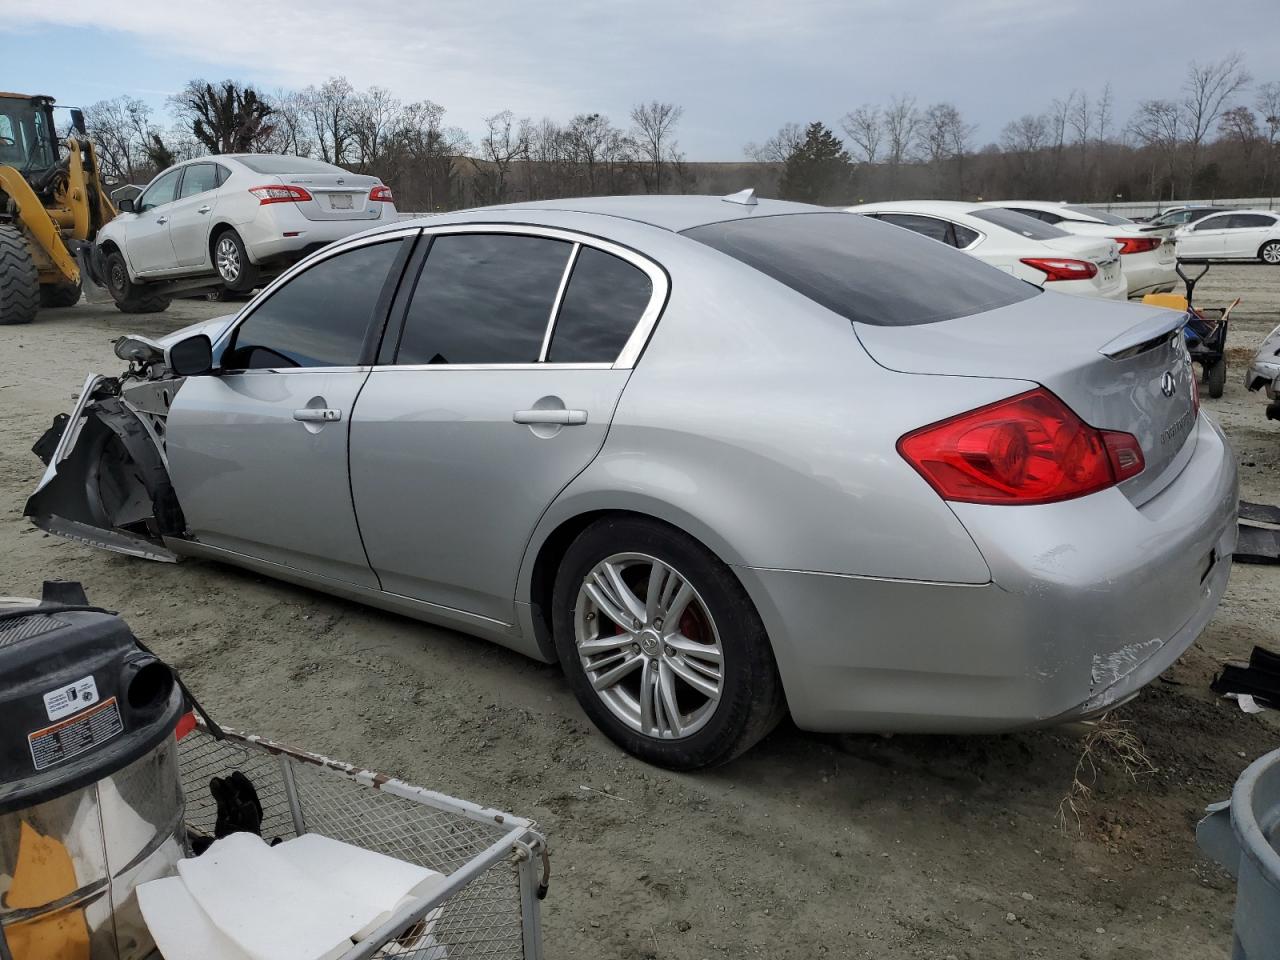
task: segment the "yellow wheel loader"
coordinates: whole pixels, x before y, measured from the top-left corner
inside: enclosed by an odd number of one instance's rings
[[[82,112],[71,109],[73,135],[65,141],[65,156],[54,127],[54,101],[51,97],[0,92],[0,325],[30,323],[41,307],[67,307],[79,302],[81,290],[80,250],[89,248],[99,229],[117,215],[103,187],[94,147],[87,139]]]

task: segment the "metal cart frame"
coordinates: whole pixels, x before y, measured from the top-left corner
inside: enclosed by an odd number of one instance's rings
[[[447,878],[429,897],[407,903],[369,937],[343,954],[342,960],[396,957],[405,960],[463,960],[474,957],[542,960],[540,905],[550,875],[547,844],[534,821],[458,799],[332,759],[300,751],[263,738],[225,730],[221,740],[200,725],[177,744],[186,800],[186,823],[191,834],[213,836],[216,807],[208,789],[209,778],[241,770],[254,784],[263,808],[262,836],[287,838],[313,832],[436,870]]]

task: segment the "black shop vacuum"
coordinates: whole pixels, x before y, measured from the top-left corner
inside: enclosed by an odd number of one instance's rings
[[[140,644],[120,617],[90,605],[79,583],[47,583],[41,601],[0,598],[0,960],[142,960],[155,954],[134,890],[142,882],[174,874],[176,862],[187,854],[175,733],[188,714],[187,696],[175,672]]]

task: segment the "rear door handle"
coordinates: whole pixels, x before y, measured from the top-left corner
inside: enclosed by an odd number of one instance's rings
[[[514,423],[533,425],[541,424],[560,425],[585,425],[588,421],[588,414],[586,410],[561,409],[533,409],[516,411],[512,418]]]
[[[160,225],[166,224],[168,222],[168,218],[166,216],[162,216],[157,218],[155,222]]]
[[[206,204],[198,208],[197,212],[201,214],[208,214],[211,210],[211,206]]]
[[[330,408],[308,408],[295,409],[292,416],[294,420],[302,422],[333,422],[341,420],[342,414],[341,410]]]

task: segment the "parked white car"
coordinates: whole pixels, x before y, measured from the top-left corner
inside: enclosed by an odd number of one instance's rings
[[[1179,256],[1186,259],[1257,260],[1266,264],[1280,266],[1280,213],[1262,210],[1246,210],[1216,214],[1178,228],[1176,234]]]
[[[98,284],[105,286],[120,309],[129,312],[156,312],[165,309],[175,293],[198,286],[201,278],[235,292],[247,292],[315,250],[375,225],[398,220],[391,190],[376,177],[356,174],[314,159],[272,154],[232,154],[198,158],[169,168],[154,179],[137,198],[120,200],[121,214],[98,233],[90,270]]]
[[[1099,236],[1111,238],[1119,244],[1129,297],[1140,297],[1146,294],[1172,291],[1178,283],[1176,271],[1177,254],[1172,228],[1150,227],[1086,205],[1037,201],[993,201],[984,205],[1015,211],[1050,224],[1070,233],[1086,236]]]
[[[1108,239],[1073,235],[1045,223],[1014,212],[961,201],[916,201],[883,201],[849,207],[846,211],[873,217],[920,233],[959,249],[1017,277],[1058,292],[1111,299],[1125,299],[1128,286],[1121,267],[1118,244]]]

